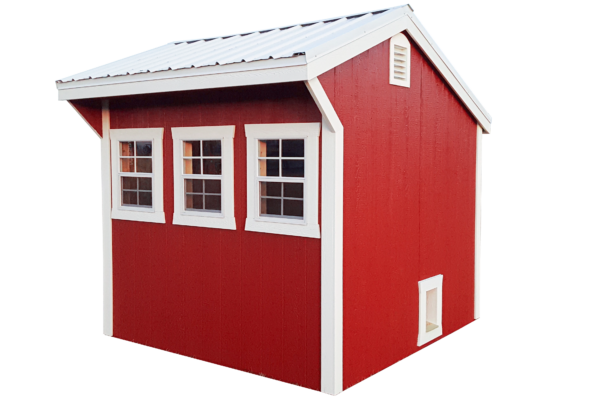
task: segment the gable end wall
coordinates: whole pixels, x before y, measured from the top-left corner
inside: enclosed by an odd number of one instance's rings
[[[389,85],[389,39],[319,77],[344,127],[344,295],[343,384],[346,389],[417,351],[418,321],[418,281],[440,274],[444,274],[443,295],[443,332],[445,336],[473,321],[474,309],[475,166],[476,156],[476,122],[414,43],[411,52],[411,86],[407,88]]]

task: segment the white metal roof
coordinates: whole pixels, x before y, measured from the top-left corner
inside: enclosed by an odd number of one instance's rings
[[[401,32],[407,33],[416,43],[452,88],[486,133],[491,130],[491,117],[476,98],[416,17],[409,4],[388,9],[300,24],[291,26],[213,38],[172,42],[160,47],[56,81],[60,100],[71,100],[89,98],[103,98],[117,96],[275,83],[310,80]]]
[[[272,29],[215,38],[180,41],[172,42],[157,48],[77,74],[61,79],[57,82],[65,82],[175,70],[239,63],[247,63],[255,61],[296,57],[308,54],[317,47],[335,37],[377,21],[394,9],[387,9],[372,12]]]

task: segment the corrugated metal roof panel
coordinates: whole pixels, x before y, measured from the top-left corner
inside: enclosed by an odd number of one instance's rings
[[[58,82],[66,82],[163,71],[248,62],[271,59],[289,58],[304,54],[310,49],[334,37],[382,18],[387,13],[400,7],[343,17],[248,33],[214,38],[173,42],[139,54],[59,80]]]

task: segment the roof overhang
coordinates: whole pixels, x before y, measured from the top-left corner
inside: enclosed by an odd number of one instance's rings
[[[176,70],[66,82],[57,82],[59,100],[70,100],[180,91],[301,81],[308,81],[341,64],[401,32],[406,32],[417,44],[461,100],[486,133],[491,132],[491,117],[476,98],[413,13],[409,5],[391,10],[381,19],[374,21],[371,25],[361,26],[361,30],[352,30],[332,39],[323,40],[322,44],[315,46],[303,55],[285,58]]]

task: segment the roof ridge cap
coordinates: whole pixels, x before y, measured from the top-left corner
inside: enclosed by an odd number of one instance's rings
[[[214,36],[209,38],[203,38],[187,40],[179,40],[170,42],[166,44],[178,44],[192,42],[213,40],[219,38],[227,38],[235,36],[241,36],[251,34],[256,32],[265,33],[269,31],[287,29],[296,26],[303,26],[315,24],[321,22],[327,23],[346,18],[356,18],[368,14],[378,14],[405,7],[407,7],[414,12],[414,10],[410,4],[407,3],[402,5],[377,10],[355,13],[347,15],[316,20],[307,22],[299,23],[267,29],[256,30],[242,33],[230,34],[218,36]]]

